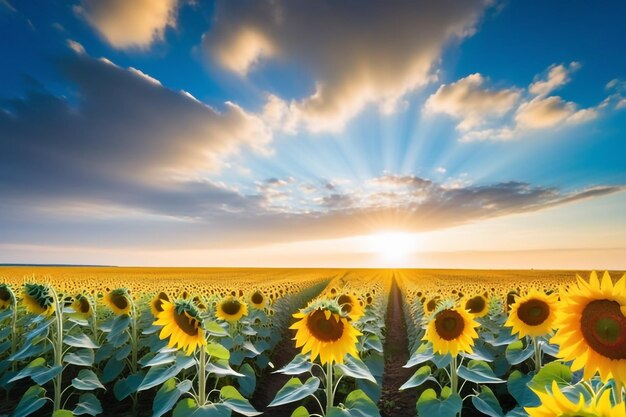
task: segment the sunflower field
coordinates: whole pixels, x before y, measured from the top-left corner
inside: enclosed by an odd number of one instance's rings
[[[573,271],[524,271],[160,268],[2,267],[0,277],[0,416],[173,416],[216,417],[265,415],[280,417],[477,416],[510,417],[626,417],[626,274]]]

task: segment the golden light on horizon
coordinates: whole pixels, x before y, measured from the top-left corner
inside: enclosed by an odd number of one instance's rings
[[[390,266],[401,266],[409,261],[411,256],[421,248],[421,240],[419,235],[411,233],[391,231],[386,231],[363,237],[366,251],[374,253],[378,255],[383,263]]]

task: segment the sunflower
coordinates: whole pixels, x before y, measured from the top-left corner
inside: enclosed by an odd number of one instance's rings
[[[289,328],[297,331],[294,340],[296,340],[296,348],[301,348],[302,354],[310,353],[312,362],[319,356],[322,365],[329,363],[343,363],[346,353],[358,358],[358,352],[356,347],[357,339],[361,334],[350,322],[338,303],[334,300],[318,300],[313,302],[292,317],[300,319]]]
[[[12,307],[15,301],[15,297],[12,290],[8,285],[4,284],[0,284],[0,311]]]
[[[152,314],[155,318],[157,317],[159,313],[163,311],[162,304],[165,301],[169,301],[169,298],[166,293],[162,292],[160,292],[151,300],[150,305],[150,309]]]
[[[39,315],[50,316],[55,312],[55,303],[51,291],[49,287],[41,284],[25,283],[22,295],[22,299],[28,312]]]
[[[92,316],[93,312],[91,304],[89,300],[85,295],[79,294],[74,299],[71,305],[72,309],[76,312],[75,314],[85,319]]]
[[[577,403],[572,402],[560,391],[556,381],[552,381],[551,391],[541,392],[543,391],[533,390],[542,402],[538,407],[525,407],[530,417],[626,417],[626,408],[623,404],[611,405],[610,394],[610,390],[605,390],[601,395],[594,398],[587,404],[584,397],[581,393]]]
[[[423,309],[425,314],[428,315],[432,314],[437,308],[437,306],[440,300],[439,296],[434,296],[423,303]]]
[[[232,296],[230,296],[225,298],[217,304],[216,316],[220,319],[231,322],[236,322],[244,316],[248,316],[248,311],[247,304]]]
[[[131,303],[130,296],[127,290],[123,288],[118,288],[107,293],[104,297],[104,301],[116,315],[120,315],[129,314],[131,309]]]
[[[199,310],[190,300],[180,300],[173,303],[169,301],[163,300],[161,305],[162,309],[157,315],[157,320],[153,323],[159,326],[163,326],[159,334],[160,339],[164,339],[169,338],[168,347],[183,350],[187,355],[191,355],[197,347],[208,344],[205,337]]]
[[[462,302],[462,305],[464,309],[468,311],[476,318],[485,317],[489,312],[489,305],[487,297],[484,295],[481,294],[470,297],[466,297]]]
[[[520,339],[526,336],[537,337],[544,336],[550,333],[554,328],[556,313],[558,302],[558,296],[555,294],[548,295],[533,288],[526,296],[517,298],[516,302],[512,304],[509,315],[505,325],[512,328],[512,334],[519,334]]]
[[[559,345],[559,356],[566,361],[573,361],[571,367],[574,371],[584,368],[584,379],[590,379],[597,371],[604,383],[612,377],[621,384],[626,384],[626,274],[614,285],[609,274],[605,272],[600,283],[596,273],[592,272],[588,282],[577,276],[577,285],[572,285],[569,290],[563,293],[560,307],[557,312],[556,325],[558,330],[551,342]]]
[[[473,353],[474,339],[479,338],[476,329],[479,325],[467,310],[460,308],[444,308],[434,314],[427,326],[425,334],[423,339],[432,343],[434,352],[444,355],[449,353],[453,356],[457,356],[459,352]]]
[[[361,318],[364,314],[364,310],[359,299],[353,295],[347,294],[343,294],[337,298],[337,302],[341,307],[342,311],[348,316],[350,320],[355,321]]]
[[[258,290],[256,290],[250,295],[249,299],[250,303],[253,307],[258,309],[262,309],[266,306],[267,302],[267,299],[262,291]]]

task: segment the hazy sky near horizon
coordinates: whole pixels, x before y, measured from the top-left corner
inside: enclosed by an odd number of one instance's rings
[[[596,268],[626,269],[626,33],[624,2],[427,1],[183,0],[122,1],[118,0],[32,1],[0,0],[0,245],[0,262],[202,266],[352,266]]]

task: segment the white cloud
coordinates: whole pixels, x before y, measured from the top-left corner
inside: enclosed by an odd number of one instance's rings
[[[535,81],[529,86],[529,92],[534,95],[545,96],[558,88],[566,84],[570,81],[570,74],[580,68],[580,64],[577,62],[572,62],[568,65],[561,64],[557,65],[555,64],[549,67],[546,78],[542,79],[538,77],[535,77]]]
[[[138,48],[143,49],[148,48],[152,43],[163,39],[165,30],[168,26],[175,27],[176,23],[176,16],[179,0],[83,0],[74,9],[77,14],[85,18],[111,46],[120,49]]]
[[[427,112],[434,113],[445,113],[459,120],[457,128],[463,131],[468,131],[483,125],[486,120],[495,117],[501,117],[510,111],[517,103],[521,95],[519,90],[514,88],[507,88],[499,90],[487,88],[485,80],[481,74],[475,73],[448,85],[444,84],[433,94],[427,100],[424,107]]]
[[[597,117],[597,112],[592,109],[586,109],[578,110],[577,105],[572,102],[568,102],[557,96],[551,96],[546,98],[538,97],[533,99],[520,105],[516,113],[515,118],[518,129],[544,129],[553,127],[564,124],[572,124],[579,123],[591,120]]]
[[[447,44],[465,38],[471,34],[487,3],[481,0],[459,2],[447,0],[437,2],[406,0],[394,2],[393,7],[383,2],[342,1],[338,3],[329,0],[309,1],[261,0],[222,0],[217,3],[214,23],[203,39],[204,51],[226,69],[244,76],[270,59],[277,64],[301,69],[303,76],[310,77],[312,92],[304,97],[293,98],[275,97],[272,106],[281,101],[283,120],[292,129],[302,126],[312,131],[338,131],[368,104],[377,104],[382,112],[388,113],[403,107],[403,96],[431,81],[442,50]]]

